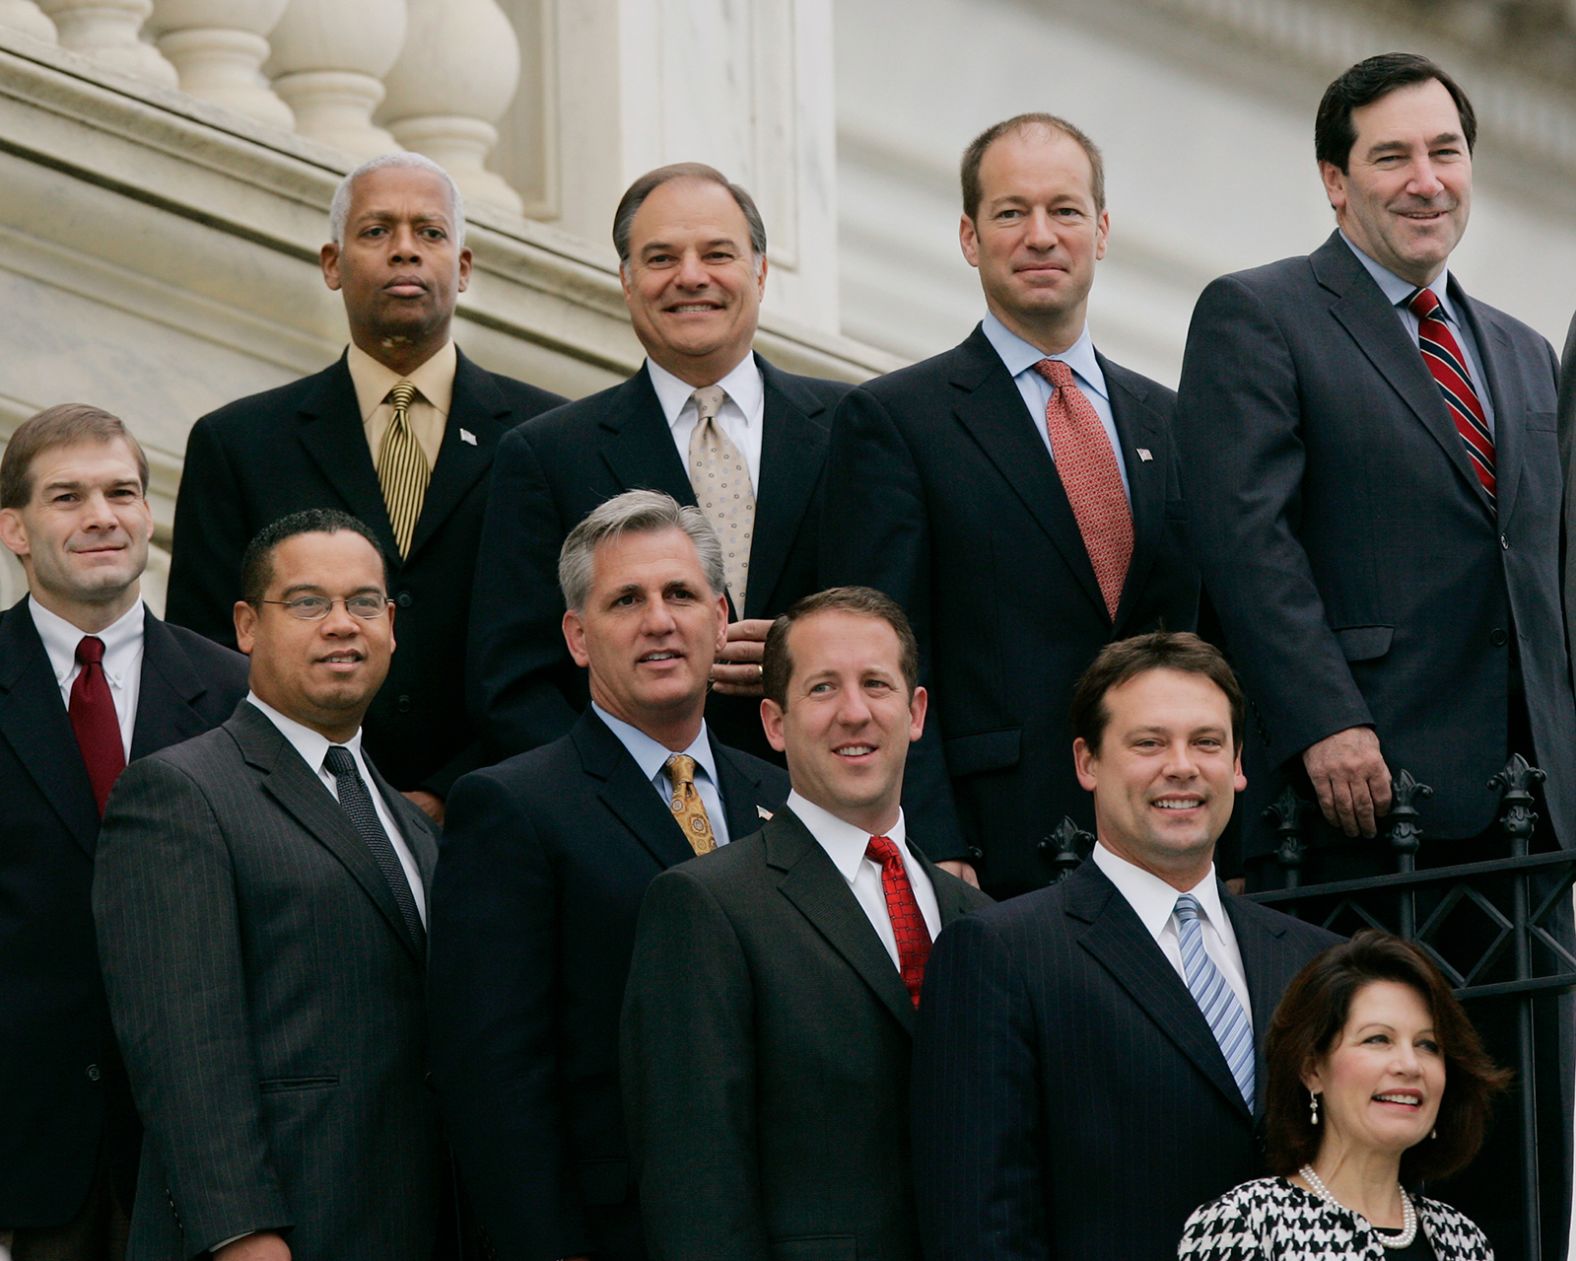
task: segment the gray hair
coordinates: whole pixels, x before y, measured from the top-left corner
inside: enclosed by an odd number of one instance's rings
[[[722,545],[711,523],[697,506],[683,506],[664,492],[648,490],[629,490],[600,504],[569,533],[561,549],[558,567],[559,584],[568,610],[582,610],[592,587],[594,551],[601,544],[629,534],[679,529],[692,540],[713,597],[725,593],[726,577]]]
[[[758,207],[749,193],[740,186],[731,182],[717,169],[706,164],[690,162],[674,164],[654,169],[637,178],[624,193],[615,211],[612,236],[621,268],[629,263],[629,241],[633,220],[645,199],[665,183],[678,179],[690,179],[714,183],[727,190],[738,206],[746,221],[752,250],[758,263],[765,258],[767,247],[766,229]]]
[[[439,177],[449,192],[453,234],[457,249],[465,245],[466,228],[463,201],[457,186],[442,166],[421,154],[405,151],[396,151],[374,157],[358,165],[341,180],[332,198],[329,214],[330,240],[337,247],[342,246],[349,215],[354,183],[363,175],[381,169],[410,169],[426,171]]]

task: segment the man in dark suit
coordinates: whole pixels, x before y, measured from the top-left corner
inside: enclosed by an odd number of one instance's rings
[[[5,943],[0,989],[0,1244],[9,1243],[15,1261],[117,1261],[122,1255],[135,1178],[139,1134],[100,979],[89,897],[102,803],[124,763],[222,722],[245,691],[244,659],[157,618],[141,603],[140,584],[153,527],[145,493],[148,471],[143,451],[119,419],[93,406],[54,406],[21,424],[0,458],[0,540],[21,559],[30,595],[0,617],[0,795],[5,843],[0,849],[0,937]]]
[[[443,796],[458,775],[485,762],[463,707],[463,652],[488,480],[498,442],[514,425],[563,401],[559,396],[478,368],[453,345],[450,329],[457,295],[467,287],[471,266],[460,197],[442,168],[414,153],[372,158],[340,183],[331,211],[331,240],[320,252],[325,282],[343,295],[352,340],[344,357],[320,373],[228,405],[200,420],[190,434],[177,506],[167,616],[222,643],[234,645],[231,608],[237,596],[242,550],[259,529],[287,513],[311,507],[339,507],[370,525],[391,568],[391,595],[400,610],[401,650],[366,719],[368,749],[393,784],[440,822]]]
[[[630,379],[515,430],[498,449],[470,638],[472,702],[500,756],[545,744],[566,732],[586,703],[585,679],[567,656],[558,627],[563,611],[552,579],[559,548],[570,529],[599,503],[629,488],[657,489],[706,512],[725,543],[730,615],[728,643],[718,655],[707,714],[714,731],[728,744],[770,758],[758,720],[761,648],[769,619],[815,587],[816,537],[830,410],[847,386],[780,371],[751,350],[767,273],[765,228],[751,195],[709,166],[689,163],[655,169],[635,181],[621,199],[612,226],[626,302],[648,360]]]
[[[1576,610],[1576,317],[1572,318],[1561,360],[1558,421],[1561,461],[1565,474],[1565,546],[1564,597],[1567,614],[1567,643],[1570,652],[1571,610]]]
[[[383,555],[371,530],[341,512],[316,508],[288,516],[261,531],[245,553],[235,618],[238,643],[251,658],[249,695],[223,726],[131,765],[105,814],[93,887],[94,914],[110,1009],[146,1134],[129,1251],[130,1261],[173,1261],[212,1254],[216,1261],[359,1261],[432,1261],[445,1174],[435,1098],[425,1082],[425,898],[437,847],[428,818],[384,781],[362,749],[361,722],[388,669],[395,621]]]
[[[926,1261],[1086,1260],[1095,1256],[1147,1261],[1174,1258],[1185,1220],[1197,1205],[1264,1171],[1253,1122],[1264,1091],[1263,1043],[1270,1017],[1290,977],[1336,937],[1229,893],[1215,875],[1212,853],[1241,786],[1242,693],[1219,652],[1190,634],[1155,632],[1106,647],[1080,681],[1073,701],[1074,759],[1078,782],[1093,793],[1098,840],[1093,855],[1060,884],[967,917],[941,936],[930,964],[916,1037],[913,1098],[916,1183]]]
[[[989,899],[923,858],[900,803],[906,752],[925,724],[927,693],[916,684],[918,649],[902,609],[875,590],[844,587],[806,597],[775,621],[766,640],[763,721],[772,747],[785,752],[794,791],[762,830],[714,856],[667,871],[652,883],[641,909],[620,1037],[624,1090],[648,1244],[657,1261],[780,1261],[863,1257],[915,1261],[921,1256],[909,1162],[909,1064],[916,1003],[932,939],[946,925]]]
[[[606,501],[569,533],[558,568],[564,599],[563,634],[576,664],[588,670],[591,703],[566,736],[457,783],[435,878],[431,994],[434,1066],[459,1170],[487,1249],[518,1261],[551,1261],[590,1254],[600,1261],[636,1261],[645,1255],[619,1096],[617,1061],[618,1020],[641,896],[661,870],[750,832],[788,795],[782,770],[718,743],[704,720],[708,673],[728,626],[722,545],[701,511],[658,492],[630,491]]]
[[[889,593],[910,612],[921,647],[921,675],[935,698],[925,735],[913,752],[904,801],[924,823],[929,856],[972,868],[985,889],[1000,898],[1042,885],[1052,874],[1044,841],[1065,815],[1089,826],[1088,803],[1070,773],[1065,705],[1075,679],[1106,641],[1153,627],[1192,628],[1197,614],[1197,574],[1184,544],[1179,484],[1170,431],[1172,392],[1113,363],[1093,349],[1085,319],[1097,261],[1105,255],[1108,224],[1100,152],[1078,128],[1050,114],[1010,118],[976,137],[962,159],[961,250],[979,274],[989,313],[968,339],[951,351],[853,390],[839,409],[833,431],[822,531],[822,582],[864,582]]]

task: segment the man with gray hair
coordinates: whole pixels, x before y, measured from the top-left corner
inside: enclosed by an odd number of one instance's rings
[[[488,477],[499,441],[514,425],[563,401],[559,396],[479,368],[457,350],[450,332],[457,297],[468,285],[472,267],[460,197],[445,171],[421,155],[399,152],[372,159],[345,176],[332,200],[329,241],[319,252],[324,281],[344,298],[351,340],[345,356],[322,372],[229,404],[199,421],[191,432],[177,507],[167,613],[171,620],[233,647],[232,607],[239,591],[240,558],[247,542],[261,527],[286,514],[309,507],[347,510],[372,528],[391,570],[390,594],[399,610],[401,650],[366,719],[367,746],[390,781],[429,814],[441,820],[443,798],[455,778],[483,762],[463,707],[462,658]]]
[[[563,638],[576,665],[587,670],[590,702],[566,736],[460,780],[452,794],[431,903],[430,999],[433,1065],[461,1181],[483,1236],[483,1254],[534,1261],[594,1255],[598,1261],[637,1261],[645,1252],[620,1103],[617,1063],[619,1015],[641,897],[659,872],[754,831],[788,796],[787,778],[779,768],[720,744],[708,730],[705,713],[708,678],[727,631],[725,550],[703,512],[660,492],[635,490],[608,499],[569,532],[559,556]]]
[[[562,610],[550,583],[557,548],[569,531],[599,503],[632,487],[656,488],[703,510],[724,543],[729,613],[728,640],[716,659],[708,718],[727,742],[774,760],[758,721],[761,652],[768,621],[815,588],[819,506],[831,410],[848,386],[782,372],[751,351],[768,272],[764,223],[751,195],[709,165],[683,162],[646,173],[626,190],[613,217],[613,237],[626,304],[647,358],[642,368],[622,384],[567,406],[512,434],[499,450],[478,571],[501,597],[478,603],[470,641],[471,699],[499,756],[535,747],[564,734],[586,702],[585,682],[564,651],[557,629]]]

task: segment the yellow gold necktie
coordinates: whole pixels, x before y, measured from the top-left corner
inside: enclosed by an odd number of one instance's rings
[[[724,390],[716,385],[696,389],[692,396],[697,408],[697,422],[689,443],[690,476],[697,503],[723,543],[726,581],[738,616],[743,617],[756,502],[746,460],[742,453],[717,424],[716,417],[727,396]]]
[[[697,855],[711,852],[716,849],[716,840],[703,803],[694,784],[695,759],[685,754],[672,754],[665,765],[672,785],[671,810],[683,830],[686,840]]]
[[[410,428],[409,408],[416,394],[416,388],[411,382],[401,380],[386,397],[393,407],[392,417],[381,441],[377,459],[377,473],[401,558],[408,556],[414,532],[430,477],[427,461]]]

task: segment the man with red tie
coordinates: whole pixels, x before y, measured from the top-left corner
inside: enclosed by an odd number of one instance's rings
[[[138,1126],[110,1026],[98,965],[89,896],[103,804],[128,760],[204,732],[227,718],[247,689],[245,658],[155,617],[141,602],[140,587],[154,525],[146,497],[148,465],[139,445],[119,419],[93,406],[70,404],[46,409],[15,430],[0,461],[0,540],[21,561],[30,594],[0,616],[0,796],[5,844],[0,849],[0,1019],[0,1245],[8,1241],[15,1261],[101,1261],[122,1256],[138,1151]]]
[[[911,1038],[925,963],[940,928],[989,899],[929,861],[909,832],[901,801],[906,752],[924,729],[928,695],[917,683],[918,649],[905,615],[891,599],[868,588],[838,588],[803,598],[772,624],[765,644],[762,718],[769,743],[786,756],[792,788],[787,804],[756,833],[704,859],[675,866],[652,881],[642,906],[622,1025],[621,1078],[651,1257],[751,1261],[791,1255],[918,1257],[907,1120]]]

